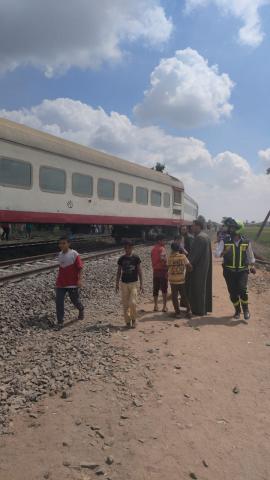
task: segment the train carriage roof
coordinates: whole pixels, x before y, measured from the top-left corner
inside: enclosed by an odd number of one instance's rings
[[[98,166],[150,180],[171,186],[183,190],[184,186],[182,182],[174,177],[131,162],[96,150],[55,136],[2,118],[0,118],[0,140],[15,143],[23,146],[32,148],[58,155],[71,159]]]

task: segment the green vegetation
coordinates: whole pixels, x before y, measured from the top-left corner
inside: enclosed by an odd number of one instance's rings
[[[159,162],[157,162],[155,166],[156,167],[154,167],[151,169],[159,172],[164,173],[166,167],[165,164],[163,164]]]
[[[262,233],[258,242],[254,242],[253,244],[255,253],[259,256],[268,260],[270,260],[270,226],[266,226]],[[259,226],[251,225],[253,226],[250,226],[246,227],[244,232],[245,236],[251,240],[254,240],[258,232],[259,228]]]
[[[266,226],[262,233],[258,242],[259,243],[270,247],[270,227],[268,226]],[[249,226],[245,227],[244,235],[245,234],[250,240],[255,239],[256,236],[259,230],[259,226],[251,225],[253,226]]]

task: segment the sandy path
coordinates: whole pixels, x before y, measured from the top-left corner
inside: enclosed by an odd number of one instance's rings
[[[228,317],[231,311],[219,263],[214,263],[214,278],[215,310],[211,317],[192,320],[189,325],[185,320],[174,321],[168,316],[151,313],[152,304],[141,305],[144,312],[136,331],[125,332],[115,331],[112,341],[116,345],[126,345],[127,352],[123,359],[124,370],[106,383],[97,377],[94,383],[80,383],[73,390],[70,398],[48,397],[28,412],[15,418],[13,427],[14,435],[0,437],[0,480],[39,480],[45,478],[52,480],[90,480],[98,477],[119,480],[183,480],[191,478],[202,480],[270,480],[270,346],[266,345],[270,340],[269,274],[260,272],[258,278],[269,285],[260,294],[254,286],[251,293],[251,308],[253,315],[249,325],[231,321]],[[105,464],[107,456],[111,456],[112,465]],[[240,393],[232,393],[236,385]],[[100,466],[95,471],[93,463]]]

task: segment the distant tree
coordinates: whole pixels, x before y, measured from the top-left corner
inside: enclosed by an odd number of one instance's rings
[[[270,175],[270,168],[268,168],[266,172],[267,175]]]
[[[155,166],[156,167],[151,168],[154,170],[159,172],[164,173],[165,168],[166,168],[165,164],[163,164],[159,162],[157,162]]]

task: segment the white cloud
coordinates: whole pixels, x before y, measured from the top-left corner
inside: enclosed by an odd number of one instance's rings
[[[166,15],[158,0],[67,0],[48,0],[44,1],[30,0],[0,0],[0,7],[1,26],[0,31],[0,72],[5,72],[24,65],[31,65],[43,70],[48,77],[64,72],[71,67],[88,68],[95,68],[105,61],[112,61],[119,60],[123,54],[124,44],[140,40],[153,46],[159,46],[169,39],[172,29],[172,22]]]
[[[146,123],[152,122],[157,123],[164,122],[176,128],[187,128],[200,126],[218,122],[219,120],[230,116],[233,107],[229,102],[232,90],[234,84],[227,74],[219,74],[217,65],[209,67],[207,60],[202,57],[197,51],[190,48],[176,51],[175,56],[170,58],[162,59],[159,64],[151,74],[150,82],[151,84],[150,89],[145,92],[143,102],[134,108],[134,112],[137,118]]]
[[[214,172],[213,172],[215,180],[219,185],[223,185],[227,190],[237,189],[247,182],[252,174],[251,168],[247,160],[237,154],[227,151],[217,155],[214,159]]]
[[[259,9],[264,6],[270,4],[270,0],[186,0],[186,10],[190,12],[197,7],[205,7],[211,4],[216,5],[224,14],[228,14],[240,19],[243,25],[239,30],[238,36],[241,44],[245,44],[254,47],[260,45],[264,37],[264,33],[262,29],[261,20]]]
[[[169,172],[184,180],[187,192],[199,201],[201,212],[210,218],[219,220],[224,216],[235,216],[245,219],[255,219],[259,220],[264,217],[269,194],[269,179],[266,175],[254,173],[246,160],[235,153],[229,152],[223,152],[213,158],[203,142],[194,138],[169,135],[159,128],[154,126],[148,127],[140,127],[131,122],[129,118],[116,112],[106,113],[102,108],[96,109],[84,103],[70,99],[59,98],[55,100],[45,100],[40,104],[32,108],[13,111],[0,110],[0,116],[4,117],[89,146],[106,151],[143,165],[151,167],[158,161],[165,163]]]
[[[270,148],[268,148],[264,150],[260,150],[258,153],[258,155],[261,161],[269,167],[270,167]]]

